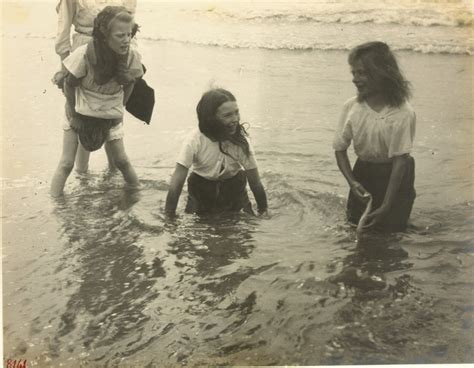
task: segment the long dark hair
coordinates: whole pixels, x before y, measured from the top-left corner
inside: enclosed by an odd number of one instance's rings
[[[352,49],[348,58],[348,63],[352,66],[359,61],[361,62],[370,79],[378,86],[380,93],[382,93],[389,105],[396,107],[401,106],[405,101],[409,99],[411,95],[410,84],[405,78],[400,70],[395,56],[392,52],[387,44],[379,41],[375,41],[362,44]]]
[[[132,32],[132,38],[138,30],[138,25],[134,23],[133,16],[125,7],[119,6],[107,6],[95,17],[92,35],[96,61],[94,66],[94,81],[101,85],[106,83],[114,76],[118,83],[124,85],[134,81],[134,78],[128,74],[128,53],[125,55],[119,55],[109,48],[107,42],[107,38],[109,37],[112,24],[116,21],[128,22],[133,23]]]
[[[199,130],[211,140],[219,142],[219,147],[222,153],[230,156],[222,147],[222,142],[229,141],[242,148],[247,157],[250,156],[250,147],[247,139],[248,133],[242,124],[238,124],[236,131],[233,135],[229,135],[223,125],[216,116],[216,113],[218,109],[223,103],[231,101],[235,103],[236,99],[232,93],[222,88],[216,88],[208,91],[203,94],[196,108],[199,125]]]

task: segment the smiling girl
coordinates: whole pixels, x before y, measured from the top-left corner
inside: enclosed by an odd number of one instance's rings
[[[112,159],[128,183],[133,186],[138,185],[138,179],[125,152],[123,141],[123,121],[124,107],[133,89],[135,80],[143,75],[143,69],[138,52],[130,48],[131,39],[137,28],[130,13],[123,6],[107,6],[97,16],[94,22],[93,40],[77,49],[62,62],[68,72],[64,85],[64,91],[67,100],[66,107],[67,122],[64,126],[63,150],[59,165],[54,175],[51,186],[51,194],[56,197],[62,194],[66,180],[73,168],[79,140],[87,151],[97,150],[105,143]]]
[[[184,143],[178,157],[175,170],[171,180],[165,209],[168,214],[174,214],[188,171],[192,167],[192,172],[188,179],[188,199],[186,207],[186,212],[203,214],[224,211],[238,211],[242,209],[248,212],[252,211],[246,188],[247,179],[256,200],[259,214],[267,213],[267,202],[265,190],[261,182],[254,153],[244,128],[240,123],[240,115],[236,99],[229,91],[222,89],[213,89],[204,93],[196,108],[199,125],[199,130],[194,131]]]
[[[383,231],[403,231],[406,227],[416,195],[414,187],[414,160],[410,155],[414,141],[416,119],[414,111],[408,102],[410,94],[409,83],[402,75],[394,55],[384,42],[370,42],[354,47],[349,56],[349,63],[357,91],[357,96],[347,101],[344,106],[333,143],[339,168],[350,186],[350,191],[347,206],[348,218],[350,222],[357,223],[363,213],[370,194],[372,198],[372,212],[368,214],[366,228],[373,227]],[[352,141],[358,158],[352,170],[347,153],[347,149]]]

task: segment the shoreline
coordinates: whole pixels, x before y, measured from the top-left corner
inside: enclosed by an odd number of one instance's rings
[[[265,47],[257,46],[259,47],[235,46],[194,42],[182,40],[164,39],[154,39],[150,37],[137,37],[137,41],[140,45],[143,42],[148,43],[165,44],[173,44],[192,47],[216,48],[226,50],[259,50],[273,52],[309,53],[316,52],[323,52],[348,53],[351,49],[351,47],[343,48],[314,48],[310,47],[306,48],[293,48],[283,47],[279,48]],[[409,54],[420,55],[472,57],[474,56],[474,52],[472,51],[453,52],[447,51],[429,51],[425,52],[411,49],[403,48],[398,49],[394,49],[395,54]],[[54,54],[54,44],[55,36],[35,35],[28,32],[25,34],[14,34],[0,33],[0,39],[38,39],[49,40],[53,43],[52,48]]]

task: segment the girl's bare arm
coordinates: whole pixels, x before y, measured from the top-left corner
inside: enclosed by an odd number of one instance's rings
[[[249,184],[251,190],[257,203],[258,211],[261,214],[266,212],[268,208],[266,193],[260,179],[259,173],[257,168],[249,170],[246,170],[246,174]]]
[[[339,168],[341,172],[346,179],[352,191],[360,200],[365,201],[366,199],[365,195],[367,191],[356,179],[354,176],[349,159],[347,154],[347,150],[342,151],[335,151],[336,160]]]
[[[188,169],[180,164],[176,164],[175,170],[171,179],[170,184],[166,200],[165,208],[165,212],[171,215],[175,214],[180,195],[181,195],[182,189],[188,173]]]

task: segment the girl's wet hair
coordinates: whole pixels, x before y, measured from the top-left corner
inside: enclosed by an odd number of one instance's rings
[[[123,6],[106,6],[103,10],[99,12],[94,21],[94,25],[92,35],[97,62],[94,66],[95,73],[94,78],[97,84],[103,84],[110,80],[114,76],[119,84],[125,85],[134,81],[132,77],[127,74],[127,67],[128,55],[119,55],[112,51],[107,44],[107,40],[110,35],[111,27],[115,21],[119,21],[127,23],[132,23],[132,37],[134,37],[139,27],[134,21],[133,15]]]
[[[223,150],[221,143],[227,140],[242,148],[245,154],[248,156],[250,155],[250,149],[249,144],[246,138],[248,135],[243,125],[239,123],[237,127],[236,131],[233,135],[229,135],[223,125],[216,116],[217,110],[223,103],[231,101],[236,103],[236,99],[232,93],[222,88],[216,88],[208,91],[203,94],[198,104],[196,109],[199,125],[199,130],[211,140],[219,142],[219,147],[222,153],[231,156]]]
[[[411,97],[410,83],[406,80],[398,66],[396,58],[386,43],[376,41],[362,44],[352,49],[348,58],[348,63],[352,66],[359,61],[361,62],[370,79],[378,86],[379,93],[383,94],[388,104],[398,107]]]

